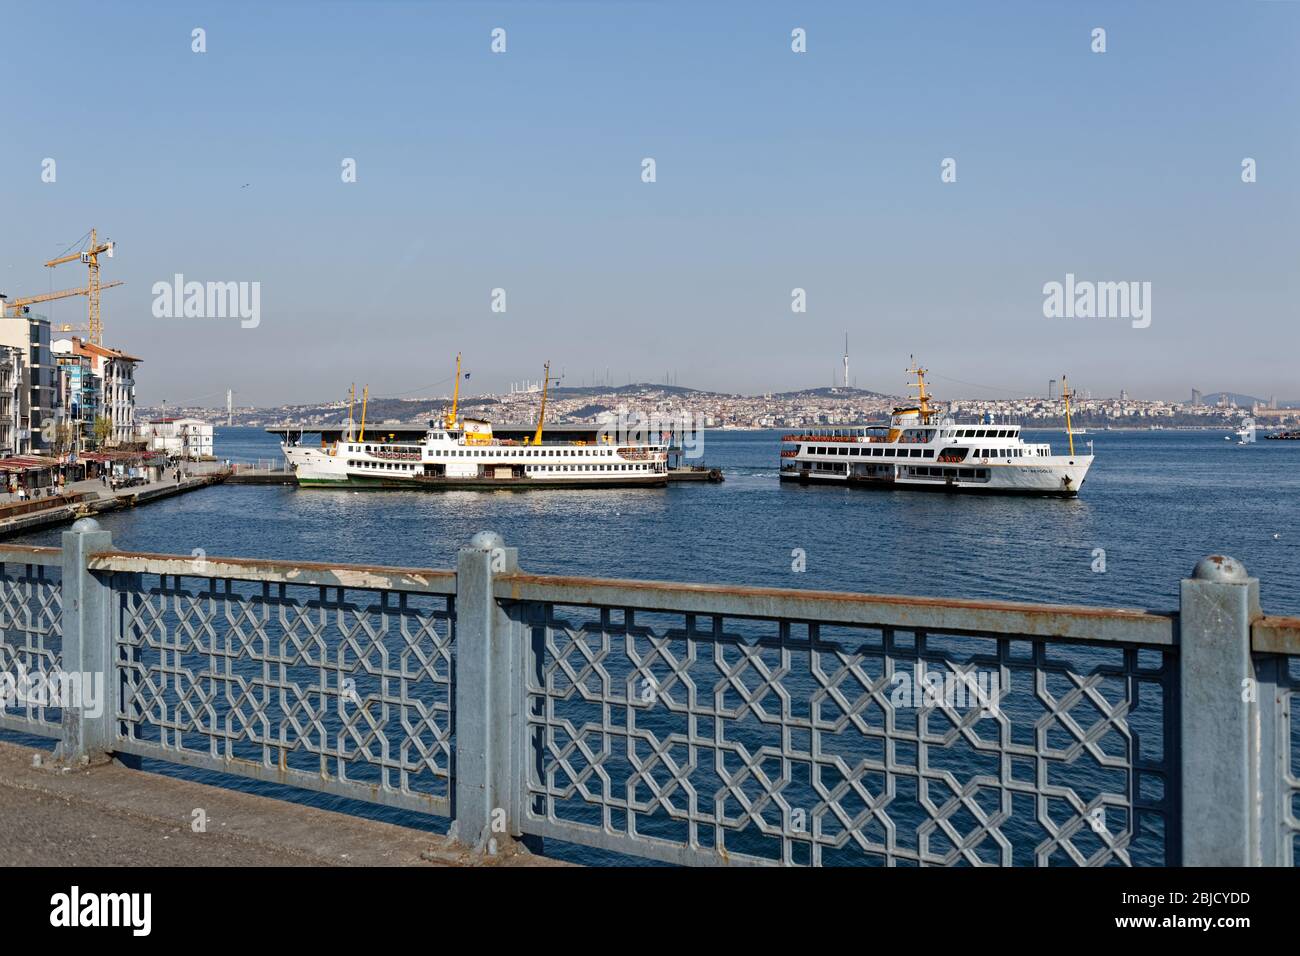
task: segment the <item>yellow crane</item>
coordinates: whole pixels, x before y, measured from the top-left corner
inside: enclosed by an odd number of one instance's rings
[[[99,255],[113,258],[114,244],[111,240],[99,243],[96,230],[91,228],[89,246],[84,250],[50,260],[43,264],[49,269],[68,262],[81,261],[87,265],[89,274],[87,287],[82,291],[88,296],[88,329],[90,342],[97,345],[102,345],[102,321],[100,305],[101,286],[99,272]]]
[[[456,367],[455,380],[452,405],[450,412],[444,416],[444,427],[451,431],[456,428],[458,412],[458,405],[459,385],[461,378],[461,353],[458,352],[456,359]]]
[[[89,286],[76,289],[70,289],[38,295],[9,300],[0,301],[0,313],[5,317],[14,317],[22,314],[22,308],[33,304],[81,295],[87,295],[90,291]],[[87,330],[64,325],[58,330],[68,332]],[[103,285],[99,288],[110,288],[124,284],[120,281],[114,281]]]
[[[363,387],[363,396],[360,427],[360,434],[357,441],[364,442],[368,400],[368,383]]]
[[[543,437],[543,428],[548,386],[549,384],[549,361],[544,364],[544,379],[538,423],[532,442],[533,445],[540,445]]]
[[[1070,406],[1070,394],[1066,377],[1063,373],[1061,377],[1062,383],[1062,390],[1065,406],[1066,431],[1069,444],[1070,457],[1074,457],[1074,447],[1072,429]]]

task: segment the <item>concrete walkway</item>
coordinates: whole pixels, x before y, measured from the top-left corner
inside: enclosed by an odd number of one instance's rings
[[[94,514],[142,504],[205,487],[219,480],[219,476],[204,476],[184,478],[179,484],[173,479],[125,488],[113,492],[97,480],[74,482],[66,490],[81,492],[86,496],[75,503],[68,503],[62,498],[34,499],[26,503],[30,508],[19,509],[23,513],[15,515],[0,514],[0,538],[72,522],[81,514],[88,512]]]
[[[441,836],[263,797],[133,770],[112,761],[67,770],[49,766],[49,753],[0,740],[0,864],[15,865],[70,866],[220,866],[567,865],[517,851],[484,860],[471,855]],[[206,813],[206,832],[194,832],[192,825],[196,808]],[[33,758],[40,755],[45,766],[33,767]]]

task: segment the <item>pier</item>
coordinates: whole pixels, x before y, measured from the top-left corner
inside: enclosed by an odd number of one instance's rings
[[[1295,865],[1300,859],[1300,726],[1293,717],[1300,692],[1300,618],[1264,614],[1258,582],[1232,557],[1208,556],[1182,582],[1178,609],[1146,610],[572,577],[529,573],[523,556],[492,532],[479,533],[443,568],[403,568],[125,552],[91,518],[62,533],[61,548],[0,546],[3,659],[30,678],[0,717],[0,728],[55,740],[50,766],[78,780],[83,801],[124,784],[112,761],[151,760],[338,796],[437,818],[451,826],[441,849],[467,862],[545,850],[549,840],[655,861],[696,865]],[[35,781],[15,769],[28,755],[5,752],[0,787],[31,791]],[[293,807],[294,833],[327,826],[320,817]],[[32,834],[64,809],[33,805]],[[98,673],[107,692],[99,707],[84,690]],[[140,776],[129,785],[166,792],[174,783]]]

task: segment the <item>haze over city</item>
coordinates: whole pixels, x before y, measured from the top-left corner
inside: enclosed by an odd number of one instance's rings
[[[911,353],[934,371],[945,395],[1041,394],[1064,371],[1099,395],[1185,399],[1191,388],[1298,399],[1295,364],[1300,88],[1294,66],[1300,4],[1000,4],[996,16],[968,3],[892,4],[830,9],[793,4],[275,4],[200,4],[165,9],[76,3],[9,9],[6,81],[0,88],[9,146],[0,153],[8,227],[0,234],[0,292],[27,296],[73,284],[41,266],[93,226],[117,244],[103,278],[126,283],[103,294],[106,341],[142,358],[138,401],[220,405],[231,387],[240,406],[339,400],[353,381],[385,396],[445,395],[456,351],[465,352],[472,394],[564,369],[565,383],[654,381],[747,394],[832,385],[848,331],[853,385],[899,394]],[[1150,283],[1148,328],[1121,318],[1045,318],[1043,285],[1067,279]],[[260,321],[248,328],[237,318],[156,318],[154,285],[185,281],[260,283]],[[84,319],[84,299],[41,305],[56,325]],[[793,289],[805,290],[807,312],[792,312]],[[794,29],[806,31],[806,53],[791,50]],[[496,28],[507,31],[505,52],[491,50]],[[1242,181],[1244,159],[1254,160],[1255,182]],[[504,290],[505,312],[492,311],[494,289]],[[57,161],[57,179],[42,178],[44,160]],[[1093,51],[1097,27],[1106,30],[1105,52]]]

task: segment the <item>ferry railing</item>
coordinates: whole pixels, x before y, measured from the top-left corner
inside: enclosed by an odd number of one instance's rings
[[[1206,558],[1183,583],[1177,613],[569,577],[526,573],[499,536],[483,532],[459,552],[455,571],[144,554],[119,551],[91,518],[65,532],[60,549],[0,548],[0,680],[13,673],[104,675],[106,701],[7,694],[0,727],[58,737],[57,758],[75,762],[104,752],[145,757],[452,818],[452,836],[487,854],[516,839],[535,848],[549,840],[678,864],[1296,865],[1300,836],[1300,715],[1300,619],[1263,616],[1257,583],[1231,558]]]

